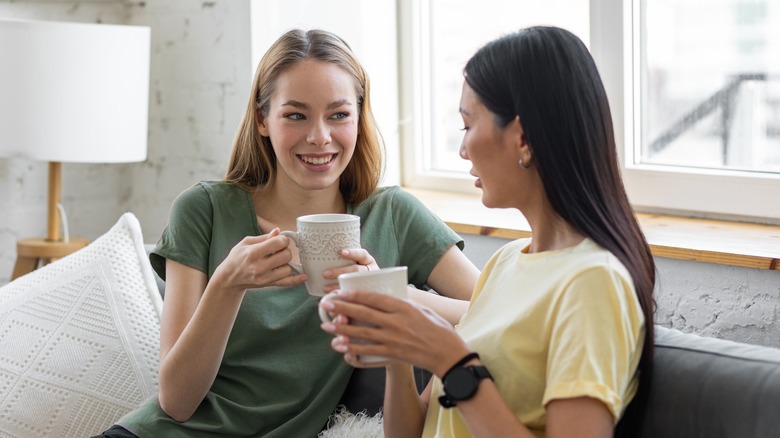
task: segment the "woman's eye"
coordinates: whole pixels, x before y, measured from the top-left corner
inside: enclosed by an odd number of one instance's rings
[[[465,126],[461,128],[461,131],[468,131],[469,129],[469,127],[467,126]]]
[[[300,113],[289,113],[291,114],[286,114],[284,117],[288,119],[295,120],[303,120],[305,117]]]
[[[345,112],[338,112],[331,117],[334,119],[344,119],[349,117],[349,113]]]

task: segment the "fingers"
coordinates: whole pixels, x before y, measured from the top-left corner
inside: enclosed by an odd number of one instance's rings
[[[335,269],[332,271],[337,272],[334,277],[342,273],[370,270],[375,270],[380,269],[376,262],[376,261],[367,250],[360,248],[355,248],[351,249],[344,249],[339,252],[340,256],[345,259],[354,261],[357,264],[341,269]]]
[[[223,262],[223,268],[233,273],[229,275],[232,284],[241,286],[245,288],[258,288],[272,285],[281,286],[292,286],[302,283],[308,278],[304,275],[296,275],[288,264],[292,259],[292,253],[289,247],[290,241],[287,236],[280,236],[278,227],[267,234],[259,236],[248,236],[232,249],[228,257],[230,259]]]
[[[277,227],[273,229],[267,234],[263,234],[255,236],[246,236],[242,241],[242,243],[249,245],[260,243],[265,241],[272,237],[278,236],[281,230]]]
[[[338,290],[339,300],[331,300],[320,304],[327,310],[332,313],[342,313],[343,310],[341,306],[345,303],[351,303],[360,304],[368,308],[379,310],[386,313],[395,312],[406,312],[408,307],[412,305],[409,301],[396,297],[372,291],[356,291]],[[346,316],[353,316],[348,314]]]
[[[375,266],[376,264],[375,260],[367,250],[360,248],[355,248],[351,249],[344,249],[340,251],[340,256],[346,259],[355,261],[357,264],[367,266],[374,264]]]
[[[326,284],[323,289],[324,293],[327,294],[332,293],[337,290],[338,290],[339,286],[338,284]]]
[[[371,270],[376,270],[380,269],[375,260],[367,250],[359,248],[353,249],[345,249],[340,252],[340,256],[345,259],[354,261],[355,264],[337,268],[329,269],[323,272],[323,278],[330,280],[335,279],[342,274],[357,272],[363,272]],[[325,286],[324,292],[329,293],[338,288],[338,284],[330,284]]]
[[[357,368],[365,368],[386,366],[393,360],[379,361],[375,361],[368,363],[362,361],[361,358],[370,355],[377,356],[386,349],[376,344],[350,344],[349,339],[345,336],[335,336],[330,343],[333,350],[344,354],[343,359],[350,365]]]
[[[299,275],[288,275],[282,278],[271,283],[274,286],[282,287],[286,287],[298,285],[304,283],[308,278],[304,273]]]
[[[276,229],[271,233],[261,236],[254,236],[245,238],[242,242],[241,252],[244,258],[243,262],[250,265],[265,262],[269,265],[266,269],[286,264],[292,260],[292,253],[289,247],[289,238],[285,236],[271,235],[279,229]]]
[[[330,314],[336,316],[332,321],[321,324],[321,328],[326,332],[334,335],[374,342],[383,343],[387,340],[388,335],[404,332],[406,328],[398,317],[374,308],[359,304],[347,302],[340,299],[335,299],[319,303],[321,308]]]
[[[279,230],[276,228],[268,234],[259,236],[247,236],[230,252],[239,258],[239,262],[243,265],[251,265],[262,262],[266,259],[273,264],[272,267],[287,263],[292,259],[292,253],[289,248],[289,237],[278,235]],[[272,257],[279,254],[279,257],[274,258]]]
[[[252,245],[253,249],[254,250],[261,254],[265,254],[269,255],[280,251],[287,250],[287,252],[291,254],[289,249],[290,241],[289,237],[276,235],[272,236],[270,235],[265,235],[266,239],[263,241]]]
[[[339,291],[339,298],[319,303],[328,313],[339,316],[332,322],[321,324],[321,329],[334,336],[331,346],[337,352],[344,354],[347,362],[354,366],[374,366],[374,363],[361,364],[359,358],[363,355],[379,356],[433,370],[440,364],[442,358],[453,352],[468,348],[449,323],[433,311],[425,307],[412,302],[372,292],[360,291]]]

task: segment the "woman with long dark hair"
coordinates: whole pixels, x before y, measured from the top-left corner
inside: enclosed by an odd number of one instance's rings
[[[465,132],[460,154],[472,163],[472,171],[486,207],[519,209],[530,224],[532,237],[508,243],[489,260],[478,282],[469,309],[455,329],[423,306],[366,291],[340,292],[341,298],[320,305],[340,318],[322,325],[324,330],[336,335],[331,345],[350,363],[360,367],[359,354],[381,355],[396,359],[388,362],[384,425],[386,436],[493,436],[610,437],[630,402],[641,404],[646,396],[652,370],[654,261],[632,210],[621,182],[608,100],[594,61],[583,43],[569,31],[552,27],[532,27],[498,39],[481,48],[467,63],[460,107]],[[429,369],[436,376],[419,397],[414,389],[410,364]],[[346,324],[350,319],[372,322],[375,327]],[[350,343],[352,337],[372,340],[374,344]],[[628,419],[635,426],[638,417]]]

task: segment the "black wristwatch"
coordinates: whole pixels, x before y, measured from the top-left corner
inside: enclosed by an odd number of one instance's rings
[[[465,363],[473,359],[479,359],[478,353],[470,353],[458,362],[444,375],[442,379],[444,394],[439,397],[439,402],[443,408],[450,408],[456,406],[456,402],[472,398],[476,393],[481,380],[486,378],[494,380],[486,367],[480,365],[464,366]]]

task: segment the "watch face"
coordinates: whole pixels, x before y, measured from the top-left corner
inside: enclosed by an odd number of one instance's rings
[[[475,393],[479,383],[477,378],[474,374],[472,370],[464,367],[460,367],[451,371],[444,383],[445,392],[452,400],[464,400],[470,398]]]

